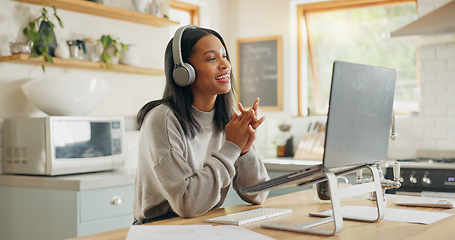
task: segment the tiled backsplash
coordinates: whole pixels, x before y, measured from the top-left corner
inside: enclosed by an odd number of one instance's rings
[[[3,119],[0,118],[0,173],[4,172],[3,171]]]
[[[420,113],[416,116],[397,118],[397,125],[398,137],[396,141],[391,142],[389,150],[389,156],[393,158],[399,158],[414,157],[417,149],[455,150],[455,43],[450,44],[446,44],[426,46],[421,47],[419,52],[420,62],[420,76],[421,92]]]

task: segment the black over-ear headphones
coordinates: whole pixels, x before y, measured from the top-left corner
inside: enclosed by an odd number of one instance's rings
[[[173,55],[175,66],[173,72],[173,77],[175,82],[180,86],[187,86],[193,83],[196,77],[196,73],[192,65],[188,63],[184,63],[182,57],[181,42],[182,36],[185,30],[189,28],[190,29],[195,29],[198,27],[194,25],[187,25],[179,28],[176,32],[174,36],[172,45],[173,51]]]

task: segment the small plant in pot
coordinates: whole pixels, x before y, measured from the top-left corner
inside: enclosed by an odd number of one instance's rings
[[[33,45],[30,56],[30,58],[33,58],[41,56],[50,63],[54,63],[52,58],[54,55],[54,51],[57,46],[56,38],[54,31],[55,26],[49,18],[47,9],[43,7],[41,11],[41,15],[33,21],[28,23],[27,27],[23,29],[23,33],[28,36]],[[53,6],[54,16],[58,21],[59,25],[63,28],[63,24],[60,18],[57,14],[55,6]],[[42,68],[45,73],[45,68],[43,64]]]
[[[109,65],[113,65],[118,64],[122,56],[122,50],[128,50],[128,46],[120,41],[118,38],[114,38],[112,37],[108,34],[109,35],[102,35],[100,39],[101,42],[103,46],[104,51],[103,49],[102,58],[104,62],[105,62]]]

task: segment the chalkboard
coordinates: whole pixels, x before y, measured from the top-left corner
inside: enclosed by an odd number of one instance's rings
[[[238,69],[239,73],[237,78],[237,82],[239,97],[239,101],[245,106],[251,106],[258,96],[260,99],[260,108],[266,111],[272,111],[281,110],[282,106],[282,68],[281,63],[282,59],[281,40],[280,36],[246,39],[238,39]]]

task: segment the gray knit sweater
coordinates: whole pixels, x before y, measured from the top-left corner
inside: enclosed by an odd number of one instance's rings
[[[240,188],[264,181],[269,179],[266,169],[252,148],[245,154],[240,157],[241,149],[235,144],[226,140],[224,131],[218,131],[213,123],[214,111],[208,112],[202,112],[193,107],[194,116],[202,128],[202,132],[196,134],[194,139],[187,137],[173,111],[166,105],[162,104],[151,110],[147,115],[141,128],[139,142],[139,155],[135,184],[135,197],[133,205],[134,216],[136,220],[141,221],[159,216],[169,211],[173,211],[183,217],[195,217],[203,214],[210,210],[219,206],[223,203],[231,183],[242,199],[252,204],[261,204],[266,198],[269,192],[264,192],[258,195],[243,195],[238,192]]]

